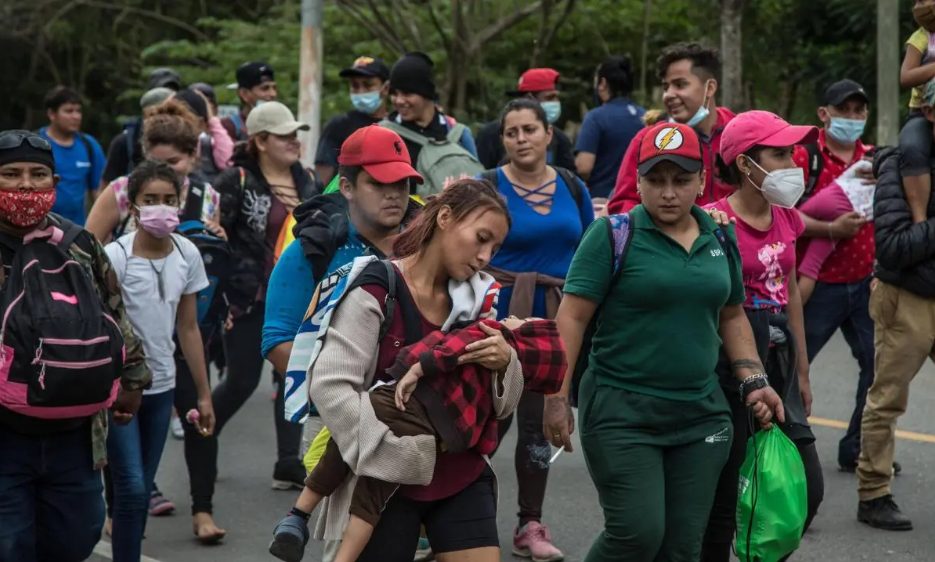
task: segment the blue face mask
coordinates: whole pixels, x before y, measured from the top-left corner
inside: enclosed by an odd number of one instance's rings
[[[540,102],[540,104],[544,110],[549,124],[555,124],[561,116],[561,102],[556,101]]]
[[[710,110],[708,109],[709,101],[706,96],[702,105],[695,114],[686,124],[691,127],[695,127],[707,118],[710,114]],[[705,84],[705,90],[707,90],[707,81]]]
[[[828,134],[841,143],[850,144],[856,143],[861,137],[864,132],[866,125],[866,120],[850,119],[836,117],[832,117],[830,126],[828,130]]]
[[[379,91],[374,91],[358,94],[351,94],[350,96],[353,106],[359,111],[369,115],[374,113],[382,105],[382,98]]]

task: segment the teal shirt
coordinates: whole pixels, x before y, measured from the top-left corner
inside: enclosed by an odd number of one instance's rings
[[[655,226],[645,208],[641,204],[630,211],[632,238],[618,282],[611,288],[612,252],[606,226],[597,221],[586,232],[574,257],[566,279],[564,291],[600,304],[588,370],[597,377],[598,383],[672,400],[693,401],[706,397],[718,386],[715,370],[721,344],[719,333],[720,312],[725,305],[741,305],[745,300],[741,262],[733,225],[722,228],[727,241],[726,248],[717,240],[715,222],[696,205],[691,211],[700,228],[700,233],[689,252]]]

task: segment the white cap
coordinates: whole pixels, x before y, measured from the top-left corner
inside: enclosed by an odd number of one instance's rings
[[[264,132],[276,135],[288,135],[300,130],[307,131],[310,127],[306,124],[296,121],[294,115],[291,110],[280,102],[270,101],[253,108],[248,115],[245,123],[246,129],[251,136]]]

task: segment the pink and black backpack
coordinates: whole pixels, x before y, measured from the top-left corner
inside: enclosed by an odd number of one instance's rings
[[[45,230],[32,233],[22,240],[0,233],[0,253],[15,252],[0,298],[0,406],[22,415],[44,419],[66,419],[87,417],[111,406],[116,396],[125,358],[123,334],[108,307],[99,296],[89,272],[72,256],[70,249],[84,229],[65,219],[51,215],[54,223]]]

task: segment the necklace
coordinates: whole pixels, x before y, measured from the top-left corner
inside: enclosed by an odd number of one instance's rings
[[[154,264],[152,259],[147,259],[149,264],[156,277],[158,292],[160,298],[160,302],[165,302],[165,291],[163,277],[163,273],[165,270],[167,263],[164,262],[163,266],[161,270],[156,268]]]

